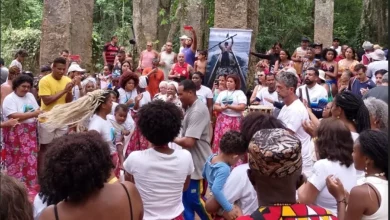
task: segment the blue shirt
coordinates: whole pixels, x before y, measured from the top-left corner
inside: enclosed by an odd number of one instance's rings
[[[193,67],[194,67],[195,57],[195,53],[193,52],[191,47],[185,47],[187,48],[183,48],[181,52],[184,54],[184,58],[186,63],[187,63]]]
[[[371,89],[377,86],[376,85],[371,79],[370,79],[364,82],[359,82],[361,81],[356,78],[355,78],[352,83],[351,88],[351,92],[357,95],[361,98],[363,96],[360,91],[362,89]]]
[[[230,173],[231,168],[230,167],[227,163],[223,162],[219,162],[212,164],[212,158],[217,155],[216,154],[212,154],[206,161],[203,171],[203,177],[207,180],[212,193],[215,198],[224,210],[230,212],[233,208],[233,204],[230,203],[226,198],[223,193],[223,188],[226,181]]]

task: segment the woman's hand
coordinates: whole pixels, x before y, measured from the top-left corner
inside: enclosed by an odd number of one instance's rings
[[[302,126],[304,128],[305,132],[309,134],[312,138],[314,136],[316,128],[315,127],[313,123],[309,120],[305,121],[303,121]]]
[[[135,99],[135,103],[136,101],[137,103],[143,98],[143,94],[141,93],[142,94],[138,94]]]
[[[275,101],[269,98],[264,97],[264,99],[268,102],[272,104],[274,104]]]
[[[341,200],[347,197],[343,185],[340,180],[332,175],[329,175],[326,179],[326,185],[329,192],[337,201]]]
[[[14,127],[19,124],[18,119],[10,119],[1,123],[1,127]]]
[[[228,109],[228,105],[221,105],[221,111],[227,110]]]
[[[39,114],[43,113],[43,111],[39,109],[36,110],[32,113],[34,113],[34,117],[38,117],[39,115]]]

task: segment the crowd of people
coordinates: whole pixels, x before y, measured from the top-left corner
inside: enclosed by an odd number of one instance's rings
[[[153,42],[147,42],[146,49],[140,53],[138,65],[134,65],[133,57],[118,45],[118,39],[115,35],[104,47],[102,55],[105,64],[101,74],[90,74],[80,66],[82,61],[64,49],[51,64],[42,67],[38,77],[23,69],[23,60],[28,54],[23,50],[18,51],[8,69],[1,58],[1,137],[1,160],[0,219],[140,219],[152,220],[237,219],[241,220],[280,219],[388,219],[388,66],[387,55],[382,48],[367,41],[363,45],[364,53],[359,57],[354,48],[339,45],[339,38],[334,38],[332,47],[323,49],[320,43],[311,44],[306,36],[292,56],[277,42],[267,54],[250,52],[261,59],[256,67],[256,84],[250,96],[240,89],[242,83],[238,74],[222,74],[216,77],[214,87],[208,88],[203,81],[206,75],[207,51],[197,51],[196,30],[186,27],[192,37],[180,36],[181,47],[177,53],[173,52],[172,42],[167,42],[160,52],[153,50]]]

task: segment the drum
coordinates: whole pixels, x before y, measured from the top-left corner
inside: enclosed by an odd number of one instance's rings
[[[273,108],[275,108],[271,106],[257,105],[252,105],[248,107],[250,113],[251,112],[260,112],[272,115],[273,111]]]

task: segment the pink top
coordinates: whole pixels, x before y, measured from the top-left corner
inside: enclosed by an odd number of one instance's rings
[[[152,62],[152,61],[156,56],[155,52],[152,50],[153,51],[148,51],[146,50],[142,52],[142,57],[141,68],[144,69],[148,67],[152,68],[153,67]]]

